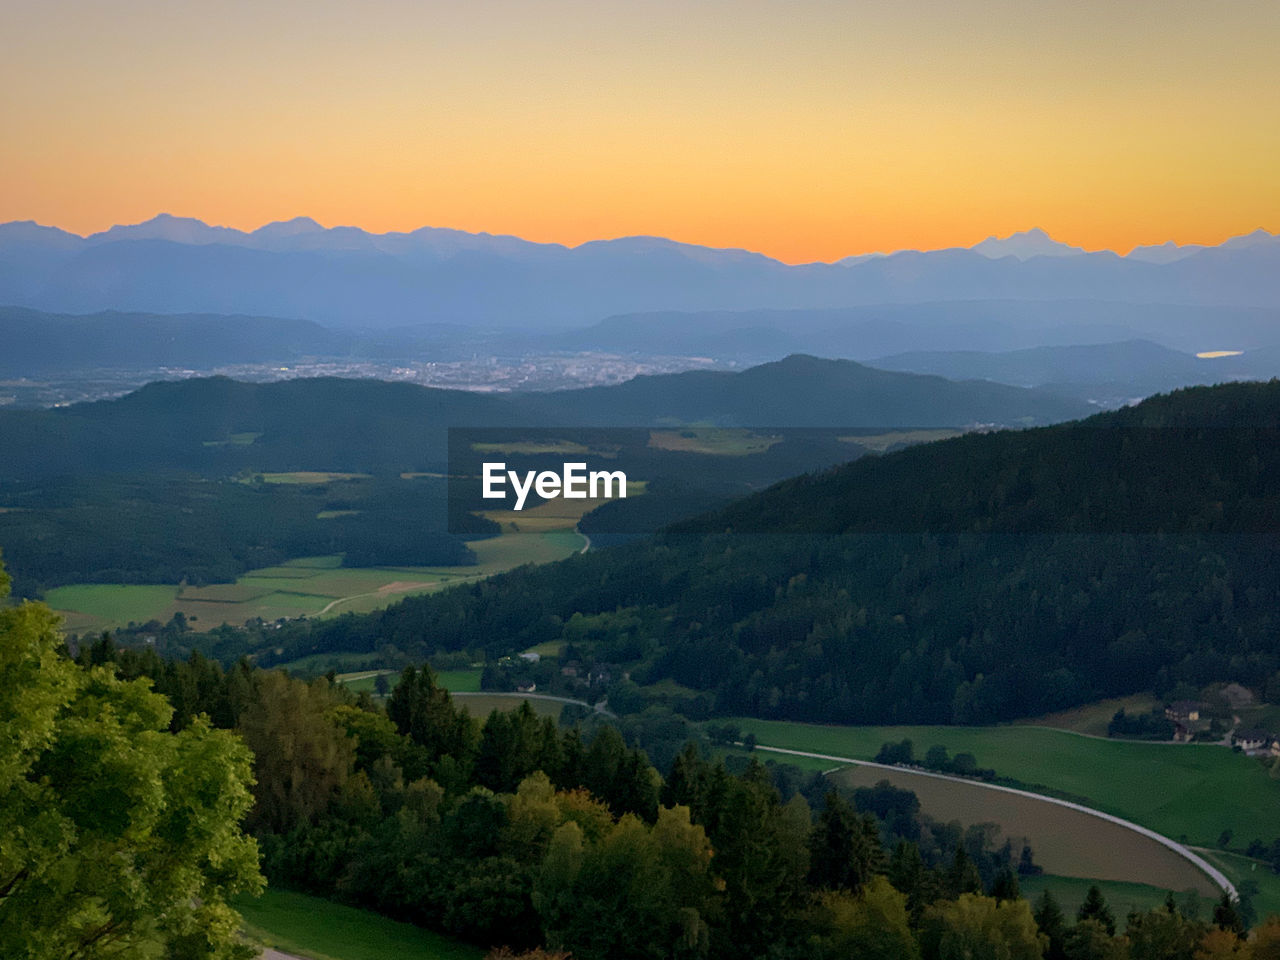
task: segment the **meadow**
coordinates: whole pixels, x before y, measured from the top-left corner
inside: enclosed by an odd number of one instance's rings
[[[973,752],[980,766],[995,768],[999,777],[1012,779],[1025,789],[1063,797],[1138,823],[1181,842],[1213,847],[1222,831],[1230,828],[1239,844],[1256,837],[1269,841],[1280,832],[1272,813],[1280,802],[1280,785],[1259,762],[1216,745],[1156,743],[1099,739],[1060,730],[1024,725],[985,727],[920,726],[884,727],[839,727],[737,718],[743,733],[754,733],[760,744],[872,760],[883,743],[910,738],[919,757],[932,745],[944,745],[952,752]]]
[[[271,621],[282,618],[335,616],[347,612],[362,613],[380,609],[405,596],[424,593],[502,572],[523,564],[552,562],[580,551],[587,541],[564,518],[541,533],[513,533],[470,543],[478,561],[475,565],[444,567],[342,567],[340,555],[296,558],[280,565],[248,571],[233,583],[198,586],[119,584],[75,584],[47,590],[45,600],[64,617],[67,631],[80,632],[103,630],[154,620],[165,622],[181,611],[195,630],[208,630],[225,622],[238,625],[255,618]]]
[[[1019,879],[1022,895],[1034,903],[1046,888],[1050,891],[1068,918],[1074,918],[1091,885],[1097,885],[1115,916],[1122,925],[1125,917],[1132,912],[1144,912],[1164,906],[1169,891],[1148,884],[1086,879],[1078,877],[1045,874]],[[1197,892],[1174,895],[1180,905],[1196,904],[1195,914],[1206,920],[1209,916],[1217,896],[1205,897]]]
[[[558,720],[565,702],[537,696],[523,696],[514,694],[475,693],[452,691],[455,705],[463,707],[475,718],[485,718],[494,710],[505,712],[518,709],[522,703],[528,702],[537,715]]]
[[[268,947],[314,960],[384,960],[389,957],[405,960],[479,960],[484,951],[410,924],[397,922],[370,912],[295,892],[271,889],[256,898],[241,897],[234,904],[244,918],[244,929],[250,937]]]

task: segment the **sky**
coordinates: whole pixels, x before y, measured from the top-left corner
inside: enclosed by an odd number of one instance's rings
[[[1072,245],[1118,250],[1165,241],[1212,243],[1259,228],[1280,232],[1280,89],[1274,62],[1280,43],[1280,4],[1272,0],[773,0],[590,0],[368,0],[338,3],[331,0],[4,0],[0,7],[0,221],[28,218],[83,234],[167,212],[243,229],[300,215],[380,232],[438,226],[567,243],[638,234],[761,251],[789,262],[832,260],[865,252],[962,246],[1035,226]]]

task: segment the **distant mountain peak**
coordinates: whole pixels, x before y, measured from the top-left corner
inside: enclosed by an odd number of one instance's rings
[[[86,239],[96,242],[107,242],[119,240],[162,240],[187,244],[203,244],[224,242],[228,239],[244,237],[241,232],[230,228],[210,225],[196,218],[176,216],[168,213],[160,213],[148,220],[135,224],[113,226],[106,231],[90,235]]]
[[[267,236],[281,238],[299,236],[304,234],[322,232],[326,229],[315,220],[307,216],[298,216],[285,221],[275,221],[264,225],[251,232],[256,236]]]
[[[1051,256],[1056,257],[1080,255],[1086,252],[1081,248],[1068,245],[1054,240],[1043,230],[1039,227],[1020,232],[1016,232],[1005,238],[992,236],[971,248],[975,252],[992,259],[998,259],[1011,256],[1023,261],[1040,256]]]

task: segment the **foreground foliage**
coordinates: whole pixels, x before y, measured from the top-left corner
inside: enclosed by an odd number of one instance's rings
[[[199,717],[177,734],[169,730],[173,707],[146,682],[121,680],[110,666],[82,670],[60,655],[54,615],[40,604],[0,609],[0,827],[0,957],[30,960],[113,957],[240,958],[253,955],[238,939],[238,915],[226,904],[229,895],[261,887],[256,843],[241,832],[240,821],[252,804],[249,752],[237,737]],[[0,594],[8,581],[0,569]]]

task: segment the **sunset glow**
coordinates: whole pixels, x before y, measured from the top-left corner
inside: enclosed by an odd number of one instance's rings
[[[1040,4],[1001,0],[770,3],[756,0],[698,2],[302,2],[201,4],[18,1],[1,12],[0,105],[5,144],[0,156],[0,220],[31,219],[83,233],[168,212],[244,229],[299,215],[381,231],[441,226],[574,244],[603,237],[643,234],[761,251],[794,263],[883,250],[958,246],[1037,225],[1070,245],[1119,250],[1169,240],[1211,244],[1254,229],[1280,230],[1280,93],[1272,59],[1280,44],[1280,5],[1271,0]]]

